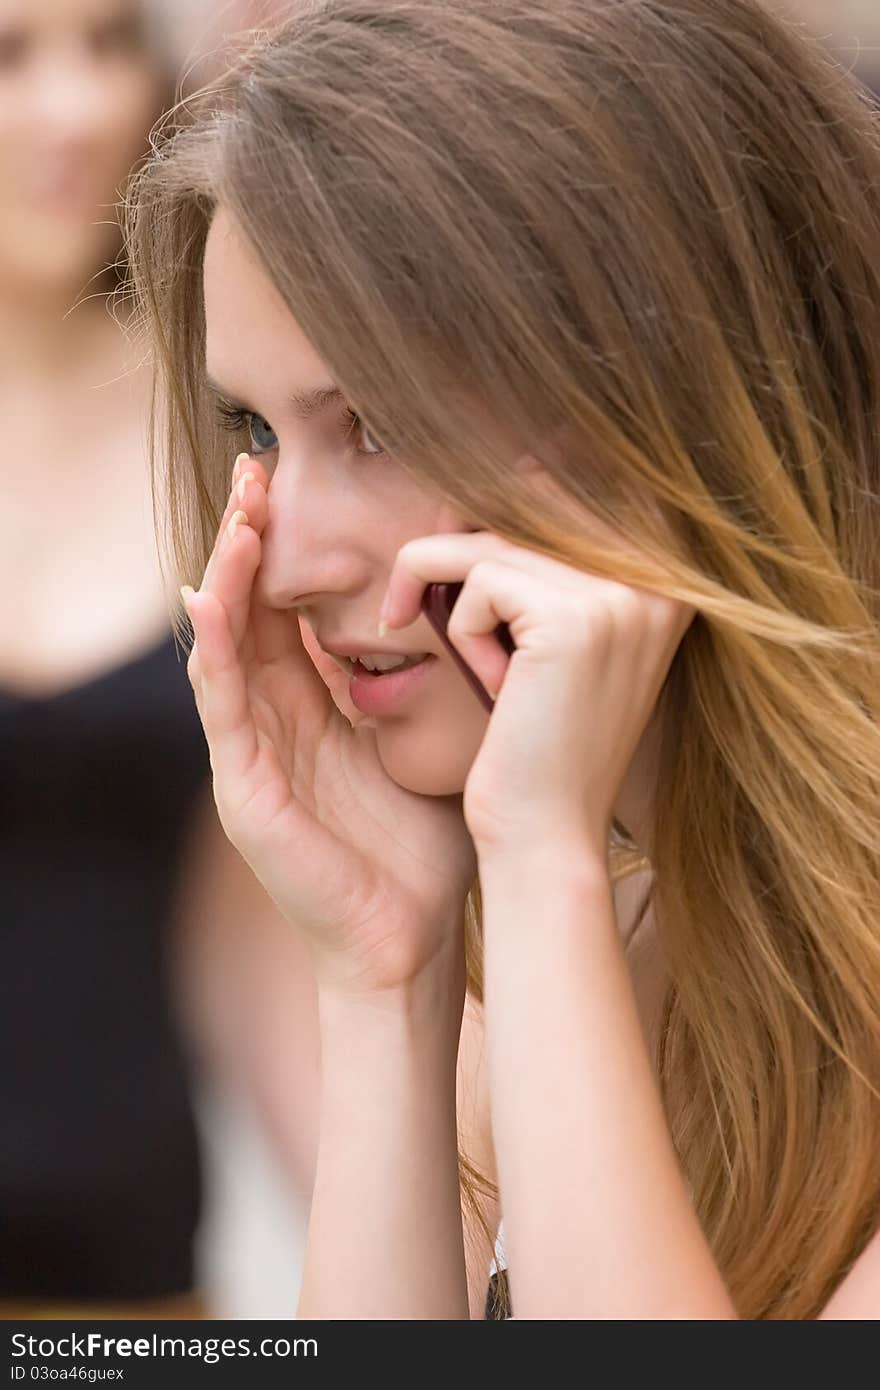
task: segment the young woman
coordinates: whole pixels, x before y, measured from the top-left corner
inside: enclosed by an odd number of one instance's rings
[[[301,1317],[482,1317],[493,1235],[502,1215],[514,1315],[522,1318],[867,1316],[880,1314],[880,728],[880,473],[877,422],[880,405],[880,147],[868,102],[808,40],[749,0],[330,0],[310,7],[255,48],[203,96],[145,169],[129,212],[135,286],[162,372],[175,551],[195,639],[188,669],[212,754],[215,796],[225,830],[310,947],[319,982],[323,1083],[318,1168],[300,1307]],[[447,634],[492,698],[488,713],[419,606],[431,582],[463,584]],[[403,656],[412,669],[382,676],[364,668]]]
[[[204,1306],[196,1275],[194,1240],[203,1205],[202,1154],[190,1093],[192,1055],[256,1095],[291,1174],[291,1188],[310,1189],[317,1040],[313,986],[293,936],[220,829],[210,789],[207,749],[171,627],[156,551],[144,446],[150,382],[107,306],[120,234],[112,209],[129,170],[146,149],[146,132],[173,91],[171,55],[154,44],[153,8],[128,0],[0,0],[0,396],[9,442],[0,561],[0,850],[4,893],[0,986],[0,1097],[6,1119],[0,1175],[0,1316],[196,1316]]]

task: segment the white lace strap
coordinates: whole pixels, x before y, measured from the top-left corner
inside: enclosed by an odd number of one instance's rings
[[[489,1274],[490,1278],[500,1270],[506,1270],[507,1266],[504,1244],[504,1235],[503,1218],[500,1224],[495,1243],[495,1257],[492,1262]]]

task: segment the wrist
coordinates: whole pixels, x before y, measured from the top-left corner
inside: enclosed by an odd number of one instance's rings
[[[328,1060],[338,1053],[350,1059],[355,1050],[363,1058],[390,1051],[403,1054],[431,1052],[451,1057],[454,1070],[463,1013],[466,981],[463,952],[456,951],[453,958],[438,959],[415,976],[393,987],[359,990],[326,985],[318,987],[318,1007],[322,1057]]]
[[[493,847],[478,853],[480,885],[484,900],[487,894],[511,896],[523,893],[544,892],[550,886],[560,883],[583,884],[589,888],[610,880],[610,867],[607,842],[600,843],[595,835],[569,827],[556,833],[541,828],[528,842]]]
[[[484,985],[487,1001],[498,973],[521,968],[528,974],[534,970],[537,958],[545,965],[552,959],[561,965],[570,951],[603,952],[609,936],[613,949],[618,940],[613,888],[607,858],[556,842],[552,845],[538,846],[531,855],[521,854],[506,860],[497,855],[479,871],[483,911]]]

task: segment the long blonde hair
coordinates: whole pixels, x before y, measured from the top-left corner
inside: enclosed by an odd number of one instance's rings
[[[663,741],[652,854],[655,917],[671,976],[658,1067],[671,1132],[704,1230],[743,1317],[813,1317],[876,1229],[880,1200],[880,145],[870,102],[814,43],[749,0],[326,0],[262,38],[162,130],[127,211],[134,294],[157,351],[163,490],[178,576],[197,583],[228,491],[229,449],[205,393],[200,260],[214,207],[229,208],[309,340],[384,447],[471,523],[584,569],[685,600],[699,609],[660,695]],[[498,422],[518,445],[544,457],[560,495],[512,482]],[[580,523],[586,509],[618,528],[647,559],[597,547]],[[479,891],[469,902],[470,990],[479,998]],[[613,852],[615,875],[638,864],[633,845]]]

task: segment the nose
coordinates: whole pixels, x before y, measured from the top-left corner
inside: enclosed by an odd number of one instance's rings
[[[31,92],[32,113],[47,143],[65,145],[86,142],[106,134],[113,117],[113,93],[98,64],[81,45],[63,44],[45,52],[33,77]]]
[[[300,453],[281,455],[268,487],[268,517],[262,539],[262,556],[255,586],[260,600],[275,609],[311,608],[328,595],[353,597],[375,582],[378,608],[381,567],[371,560],[373,537],[381,536],[380,519],[336,477],[340,464],[330,455]]]

